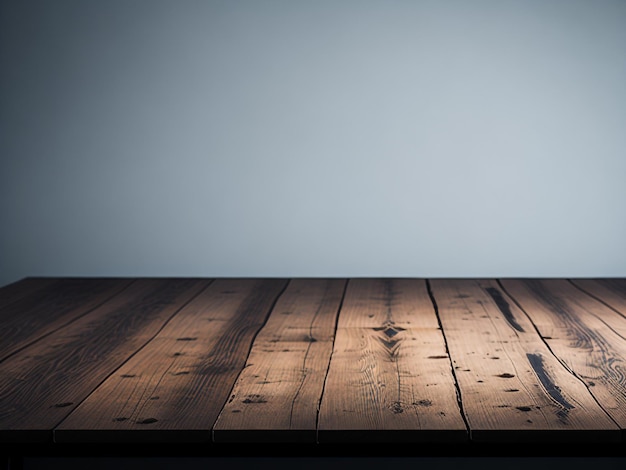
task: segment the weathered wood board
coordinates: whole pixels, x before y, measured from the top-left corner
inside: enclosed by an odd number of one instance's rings
[[[121,443],[186,443],[190,445],[232,446],[253,444],[303,446],[415,443],[421,449],[466,443],[470,446],[566,443],[613,445],[626,437],[626,279],[433,279],[128,279],[28,278],[0,289],[0,445],[8,448],[14,443]]]
[[[598,405],[583,383],[560,363],[541,338],[528,318],[503,291],[495,281],[484,280],[432,280],[431,286],[447,341],[461,395],[461,402],[470,427],[472,441],[533,441],[562,440],[588,442],[620,439],[619,430],[603,409]]]
[[[265,321],[274,303],[287,283],[287,280],[217,280],[180,311],[159,334],[110,376],[68,417],[55,430],[56,442],[141,441],[211,441],[211,430],[248,356],[252,340]]]
[[[29,278],[25,278],[7,285],[0,288],[0,309],[2,309],[11,303],[22,298],[29,297],[32,299],[35,294],[45,288],[50,287],[60,282],[60,279],[50,278],[39,278],[31,277]]]
[[[52,428],[61,421],[105,379],[157,333],[175,312],[207,285],[207,280],[138,280],[124,292],[42,340],[35,343],[0,363],[0,439],[41,440],[52,440]]]
[[[29,296],[17,295],[15,290],[13,295],[6,296],[15,299],[0,307],[0,361],[24,347],[60,328],[108,301],[121,292],[131,284],[132,280],[114,279],[66,279],[55,282],[45,279],[43,288],[38,288]],[[34,282],[25,281],[28,286],[33,286]]]
[[[350,280],[339,318],[335,343],[320,409],[319,426],[319,442],[345,441],[349,442],[374,441],[461,441],[467,439],[466,428],[458,406],[454,380],[444,340],[424,280],[381,280],[358,279]]]
[[[621,315],[626,317],[626,279],[573,279],[570,282],[599,301],[620,313]]]
[[[270,318],[257,337],[245,366],[214,428],[213,434],[216,442],[316,442],[317,413],[332,350],[337,316],[345,286],[346,280],[312,280],[294,279],[275,307]]]
[[[614,310],[577,288],[566,280],[503,280],[502,285],[528,315],[551,350],[576,377],[580,379],[602,407],[622,429],[626,429],[626,319]]]

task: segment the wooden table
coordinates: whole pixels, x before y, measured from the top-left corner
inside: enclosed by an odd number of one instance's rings
[[[134,449],[145,454],[176,447],[204,455],[239,454],[247,449],[275,449],[277,453],[297,449],[388,453],[454,453],[454,449],[484,449],[488,452],[524,447],[562,449],[565,443],[570,454],[596,443],[599,448],[623,455],[626,424],[626,279],[484,279],[194,279],[28,278],[0,289],[0,454],[90,450]]]

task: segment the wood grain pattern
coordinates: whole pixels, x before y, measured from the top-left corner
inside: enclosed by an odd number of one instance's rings
[[[180,311],[157,336],[104,382],[66,419],[55,430],[56,442],[123,441],[210,441],[212,428],[221,409],[228,398],[237,377],[244,365],[254,337],[265,321],[272,306],[288,282],[278,279],[270,280],[218,280]]]
[[[18,297],[0,309],[0,361],[18,350],[83,315],[117,295],[131,284],[132,280],[112,279],[65,279],[55,282],[43,281],[43,287],[35,290],[31,295]],[[26,284],[31,286],[38,283],[34,280]]]
[[[534,441],[561,440],[590,442],[620,439],[619,429],[596,402],[582,382],[568,371],[553,355],[536,331],[526,315],[511,301],[496,282],[484,280],[432,280],[431,285],[461,392],[463,409],[471,429],[471,438],[475,441]]]
[[[320,409],[319,424],[319,442],[372,440],[383,442],[457,440],[467,440],[466,428],[459,410],[451,368],[437,318],[423,280],[394,280],[359,279],[350,280],[339,318],[334,348]]]
[[[580,289],[599,300],[626,317],[626,279],[574,279],[570,281]]]
[[[215,442],[266,442],[270,441],[315,442],[316,438],[317,412],[333,346],[336,319],[346,280],[323,280],[299,279],[293,281],[277,303],[268,321],[257,337],[245,366],[239,377],[227,403],[221,413],[214,428],[213,434]]]
[[[0,310],[15,301],[27,297],[32,296],[37,292],[43,289],[51,286],[60,281],[58,279],[50,278],[25,278],[0,288]]]
[[[623,431],[626,427],[626,318],[597,300],[581,291],[565,280],[503,280],[502,285],[529,316],[550,348],[569,369],[586,384],[587,388]]]
[[[109,442],[215,442],[216,449],[228,442],[243,446],[256,442],[347,443],[462,442],[519,444],[594,442],[611,447],[626,435],[626,279],[508,280],[330,279],[66,279],[26,279],[0,289],[0,447],[8,448],[12,442],[96,442],[99,447]]]
[[[49,440],[52,436],[52,428],[66,416],[112,372],[158,331],[176,311],[207,285],[205,280],[166,279],[162,280],[141,280],[134,283],[121,294],[41,341],[37,342],[0,363],[0,440]]]

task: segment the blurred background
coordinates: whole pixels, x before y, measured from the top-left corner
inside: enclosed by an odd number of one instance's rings
[[[0,0],[0,286],[28,276],[527,277],[625,277],[626,265],[626,2],[618,0],[133,0]]]

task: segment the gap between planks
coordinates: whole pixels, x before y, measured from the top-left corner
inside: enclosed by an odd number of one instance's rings
[[[626,395],[623,376],[619,374],[626,355],[623,343],[626,333],[623,292],[624,281],[588,280],[559,281],[523,280],[468,280],[460,281],[434,280],[420,303],[433,308],[448,362],[459,416],[469,428],[472,440],[615,440],[624,426],[622,401]],[[427,283],[419,280],[356,279],[344,283],[340,295],[332,294],[335,314],[325,327],[331,332],[331,341],[305,341],[306,337],[318,339],[311,325],[300,328],[295,342],[283,336],[274,344],[262,335],[271,331],[274,313],[288,300],[284,295],[289,289],[278,294],[262,322],[246,333],[249,343],[237,354],[243,365],[249,362],[251,366],[230,371],[231,386],[226,379],[223,389],[243,399],[229,403],[227,393],[215,427],[208,423],[200,427],[204,439],[211,430],[216,441],[283,440],[353,441],[416,440],[427,438],[428,432],[407,433],[401,422],[408,416],[387,416],[385,408],[398,415],[406,413],[406,380],[398,380],[398,398],[393,400],[387,386],[395,375],[401,377],[402,363],[408,364],[413,350],[406,347],[415,329],[401,324],[406,308],[400,306],[411,286]],[[464,331],[463,318],[453,312],[487,315],[472,322],[499,336],[513,368],[526,364],[527,371],[510,370],[491,382],[522,380],[525,397],[537,403],[535,409],[527,403],[504,406],[494,414],[476,411],[499,404],[476,401],[471,393],[478,385],[469,382],[466,373],[491,372],[496,360],[477,362],[462,347],[463,341],[449,340]],[[254,402],[256,391],[246,392],[261,384],[254,383],[246,369],[263,366],[256,353],[272,353],[275,361],[266,359],[266,366],[274,363],[279,356],[293,361],[292,352],[303,360],[299,369],[302,380],[289,383],[290,391],[280,399],[293,396],[288,414],[265,412],[275,424],[289,415],[288,425],[262,426],[253,419],[263,401]],[[363,412],[361,416],[328,417],[321,412],[338,400],[332,390],[340,371],[381,380],[358,385],[349,405]],[[240,406],[246,399],[249,411],[246,419],[254,424],[235,424],[224,416],[228,406]],[[304,374],[313,347],[329,351],[325,369],[318,364],[314,374]],[[89,310],[47,334],[46,339],[58,336],[68,327],[88,326]],[[361,308],[363,299],[369,299],[373,319],[382,318],[375,326],[363,323],[364,318],[349,311]],[[465,302],[436,292],[442,288],[471,293]],[[115,369],[121,373],[152,340],[148,340]],[[91,402],[94,394],[117,375],[113,371],[79,403]],[[516,421],[531,414],[544,423],[526,429]],[[584,361],[585,357],[594,359],[602,372],[600,376],[589,374]],[[60,431],[61,440],[70,440],[87,430],[66,428]],[[303,381],[312,379],[317,388],[309,394],[318,396],[317,400],[302,400],[310,391]],[[176,434],[185,439],[182,429],[159,427],[169,439]],[[131,429],[103,429],[90,434],[97,437],[99,431],[116,433],[115,441]],[[270,350],[272,345],[295,343],[293,351]],[[351,344],[363,345],[372,357],[363,357]],[[491,344],[476,342],[482,352],[491,354]],[[373,397],[376,405],[369,409],[362,396]],[[14,300],[9,299],[5,305],[12,305],[23,296],[17,291]],[[146,436],[150,426],[132,429]],[[471,370],[463,369],[463,363],[473,363]],[[428,419],[428,413],[421,413],[417,419]],[[359,422],[370,423],[359,429]]]
[[[614,309],[565,280],[503,280],[502,284],[536,326],[537,330],[554,353],[579,381],[584,384],[597,402],[623,431],[626,426],[626,378],[623,371],[626,370],[626,318]]]
[[[586,387],[559,362],[536,332],[529,318],[505,295],[494,280],[433,280],[431,286],[439,307],[438,312],[449,344],[458,384],[463,397],[463,408],[470,426],[471,440],[476,441],[602,441],[619,439],[619,429],[589,393]]]
[[[204,288],[206,281],[189,279],[169,280],[143,279],[133,283],[130,287],[104,304],[77,319],[61,329],[14,355],[0,364],[0,439],[28,441],[50,441],[55,424],[60,422],[101,383],[103,378],[125,361],[183,304],[196,293]]]
[[[435,313],[423,279],[357,279],[350,281],[338,320],[335,342],[319,412],[318,442],[394,442],[463,441],[467,439],[467,432],[458,404],[448,357]]]
[[[106,380],[54,430],[56,442],[109,442],[113,441],[160,442],[164,441],[205,442],[211,441],[211,428],[245,362],[253,339],[266,320],[271,309],[286,287],[288,280],[222,279],[216,281],[176,314],[157,336]]]
[[[267,321],[256,337],[246,361],[227,402],[221,412],[213,429],[214,442],[316,442],[318,408],[334,342],[338,312],[346,289],[346,280],[331,280],[297,279],[292,281],[272,310]]]

